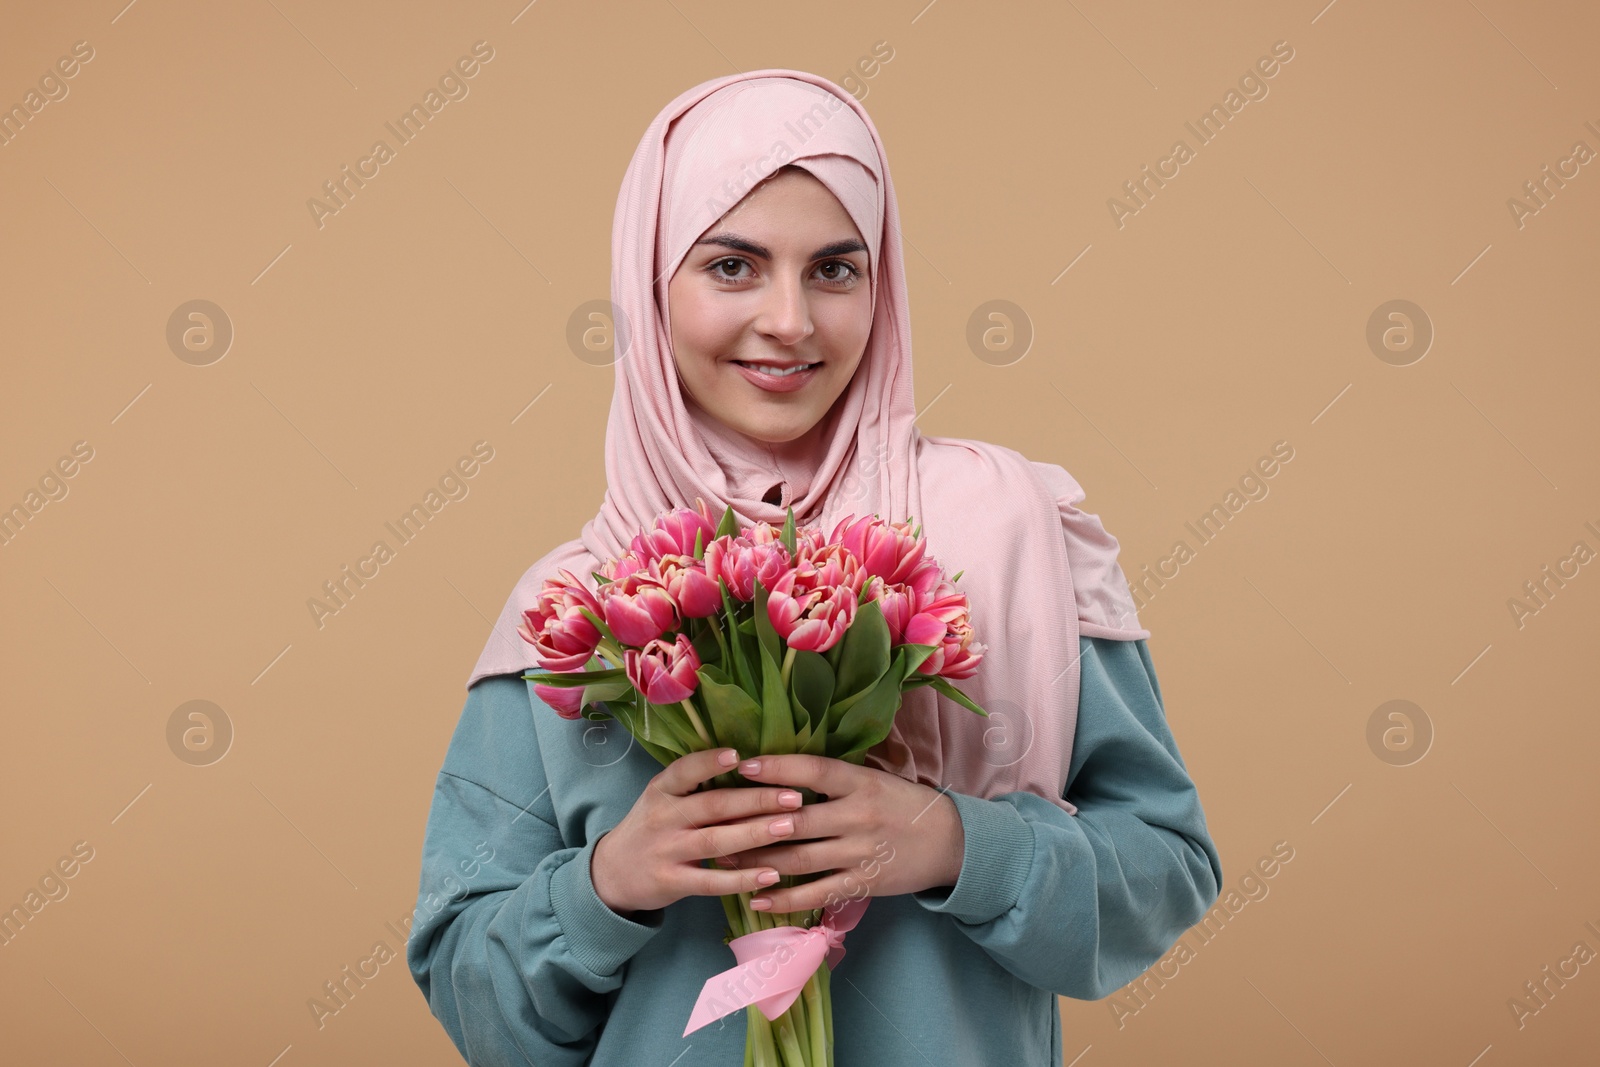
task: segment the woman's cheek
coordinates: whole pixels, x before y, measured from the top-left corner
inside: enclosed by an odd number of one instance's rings
[[[715,306],[712,302],[700,298],[694,301],[688,321],[684,323],[684,333],[690,349],[707,368],[730,353],[738,337],[738,317],[727,308]]]

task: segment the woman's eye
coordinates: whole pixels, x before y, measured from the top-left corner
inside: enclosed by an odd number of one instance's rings
[[[861,271],[848,261],[842,260],[835,260],[822,263],[816,268],[822,280],[833,285],[843,287],[853,284],[861,275]],[[710,262],[707,267],[713,276],[723,281],[742,280],[748,277],[741,272],[750,264],[742,257],[725,257]]]
[[[821,264],[818,269],[824,272],[824,279],[831,282],[847,283],[852,281],[861,273],[850,262],[841,260],[836,260]]]

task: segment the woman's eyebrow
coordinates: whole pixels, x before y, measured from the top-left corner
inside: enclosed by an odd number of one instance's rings
[[[696,245],[715,245],[746,253],[769,261],[772,257],[770,250],[755,242],[737,235],[725,233],[703,238],[697,241]],[[848,239],[825,245],[812,253],[811,260],[842,255],[853,252],[870,251],[862,241],[855,239]]]

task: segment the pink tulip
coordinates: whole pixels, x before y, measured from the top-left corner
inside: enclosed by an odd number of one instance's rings
[[[523,639],[534,645],[539,662],[547,671],[564,672],[580,669],[591,659],[601,638],[600,632],[579,609],[585,607],[600,617],[601,609],[595,596],[569,570],[561,569],[558,578],[546,578],[533,610],[524,611],[524,620],[517,630]]]
[[[957,590],[952,582],[941,576],[917,601],[917,613],[924,613],[932,615],[948,623],[952,623],[959,618],[965,617],[970,611],[970,604],[965,594]]]
[[[948,628],[946,622],[931,614],[921,613],[912,617],[904,631],[904,643],[924,645],[941,645],[944,641]]]
[[[843,546],[856,557],[867,574],[881,577],[889,584],[906,582],[922,562],[926,548],[926,541],[912,536],[910,522],[888,523],[874,515],[852,520],[853,516],[841,520],[828,540]]]
[[[800,569],[791,569],[780,576],[768,596],[768,616],[779,637],[791,648],[820,652],[830,650],[854,621],[858,596],[849,585],[809,586],[808,573]]]
[[[814,549],[822,548],[827,542],[819,527],[800,527],[797,531],[797,540],[796,547],[798,552],[808,544]]]
[[[602,595],[610,583],[618,581],[632,573],[645,569],[645,565],[631,551],[619,557],[607,561],[598,568],[598,573],[609,580],[607,584],[600,587]]]
[[[756,526],[756,541],[742,535],[726,535],[711,542],[706,548],[703,563],[707,575],[714,584],[719,577],[727,584],[730,595],[738,600],[747,602],[754,600],[754,583],[758,578],[769,591],[780,576],[790,565],[788,549],[778,540],[769,540]]]
[[[583,689],[579,687],[561,687],[535,683],[534,688],[536,695],[563,718],[573,720],[582,719],[582,697]]]
[[[800,573],[800,581],[809,588],[834,587],[845,587],[858,597],[869,576],[854,553],[841,544],[801,545],[797,542],[797,550],[793,568]]]
[[[875,576],[868,579],[864,586],[866,599],[877,600],[890,632],[891,648],[911,640],[905,635],[911,619],[919,613],[919,607],[927,598],[927,594],[915,587],[903,584],[885,585],[880,578]]]
[[[605,623],[623,645],[642,646],[676,625],[678,621],[678,606],[666,588],[647,571],[635,571],[618,580],[603,587],[604,595],[601,603]]]
[[[987,648],[974,640],[975,633],[969,623],[964,618],[948,629],[944,642],[917,668],[922,674],[936,675],[949,679],[964,679],[970,677],[976,670]]]
[[[715,538],[716,526],[702,498],[696,498],[697,509],[679,508],[658,518],[653,528],[636,535],[631,544],[632,553],[645,564],[666,555],[680,555],[692,557],[697,533],[701,536],[702,548]]]
[[[623,654],[626,674],[630,682],[653,704],[661,705],[674,704],[688,698],[696,690],[701,662],[687,635],[678,633],[674,645],[660,639],[651,640],[641,649],[625,649]]]
[[[758,522],[742,529],[739,535],[750,543],[758,545],[782,545],[782,526],[764,522]],[[826,542],[819,528],[812,526],[797,526],[795,533],[795,553],[797,554],[808,546],[820,549]]]
[[[908,640],[904,635],[911,618],[916,614],[917,599],[912,591],[901,585],[886,585],[881,577],[871,575],[864,584],[866,595],[864,600],[876,600],[886,623],[890,636],[890,648],[896,647]]]
[[[668,554],[651,561],[648,567],[649,575],[665,588],[678,607],[681,618],[705,618],[722,609],[721,594],[715,580],[707,575],[702,562],[688,555]]]
[[[974,640],[975,633],[970,624],[970,605],[964,593],[960,593],[948,579],[941,579],[929,595],[919,606],[919,612],[908,626],[908,641],[913,634],[924,639],[910,643],[939,645],[917,669],[920,673],[955,679],[971,677],[987,648]],[[945,626],[942,634],[937,631],[938,624]]]
[[[762,521],[740,529],[739,535],[753,544],[781,544],[781,527]]]

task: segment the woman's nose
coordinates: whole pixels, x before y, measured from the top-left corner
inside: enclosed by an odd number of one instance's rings
[[[793,346],[808,336],[813,330],[806,293],[800,279],[787,278],[774,281],[765,292],[760,314],[755,325],[757,330],[785,346]]]

